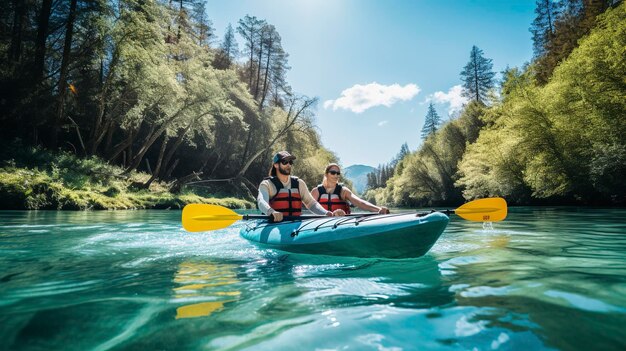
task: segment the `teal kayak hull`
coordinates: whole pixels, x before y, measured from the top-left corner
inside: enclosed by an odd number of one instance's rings
[[[409,258],[420,257],[430,250],[447,226],[449,219],[444,213],[435,212],[427,215],[409,214],[400,214],[380,215],[357,217],[330,217],[273,223],[266,221],[259,221],[247,223],[240,231],[241,236],[260,247],[280,250],[295,253],[363,257],[398,258]]]

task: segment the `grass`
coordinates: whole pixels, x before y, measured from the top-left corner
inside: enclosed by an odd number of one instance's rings
[[[55,153],[34,147],[25,147],[16,142],[2,147],[0,153],[0,210],[110,210],[133,209],[179,209],[190,203],[204,203],[215,204],[231,208],[255,208],[251,201],[229,197],[207,196],[200,196],[189,191],[178,193],[169,192],[165,184],[157,182],[152,183],[149,189],[138,190],[131,185],[144,182],[151,176],[145,173],[133,172],[126,176],[122,176],[123,170],[119,167],[113,166],[98,158],[79,158],[72,154],[63,152]]]

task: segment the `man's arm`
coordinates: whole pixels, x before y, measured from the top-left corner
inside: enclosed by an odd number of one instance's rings
[[[257,198],[257,205],[260,211],[265,214],[269,215],[276,211],[270,207],[269,203],[270,195],[269,186],[263,182],[262,182],[260,186],[259,187],[259,192]]]

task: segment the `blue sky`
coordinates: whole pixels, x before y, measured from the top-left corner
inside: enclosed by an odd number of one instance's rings
[[[501,72],[506,66],[519,67],[532,58],[531,34],[528,29],[534,17],[535,1],[436,0],[230,0],[226,1],[208,0],[207,13],[213,23],[220,41],[229,22],[236,28],[238,20],[249,14],[273,24],[281,35],[283,48],[289,53],[290,70],[287,79],[294,91],[320,100],[315,112],[324,146],[335,152],[343,165],[364,164],[374,166],[391,161],[405,141],[413,151],[421,144],[420,133],[430,100],[444,120],[463,102],[459,95],[460,72],[468,60],[472,45],[476,45],[493,61],[494,71]],[[238,45],[243,48],[241,37],[237,36]]]

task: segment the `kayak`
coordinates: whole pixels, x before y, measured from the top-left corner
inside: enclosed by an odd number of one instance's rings
[[[274,223],[264,220],[248,222],[240,231],[240,235],[254,244],[262,248],[270,248],[295,253],[361,257],[400,258],[410,258],[419,257],[428,252],[438,239],[446,227],[449,221],[448,216],[440,212],[434,212],[425,215],[416,213],[406,214],[368,215],[364,216],[354,215],[342,217],[327,217],[311,219],[293,220]]]

